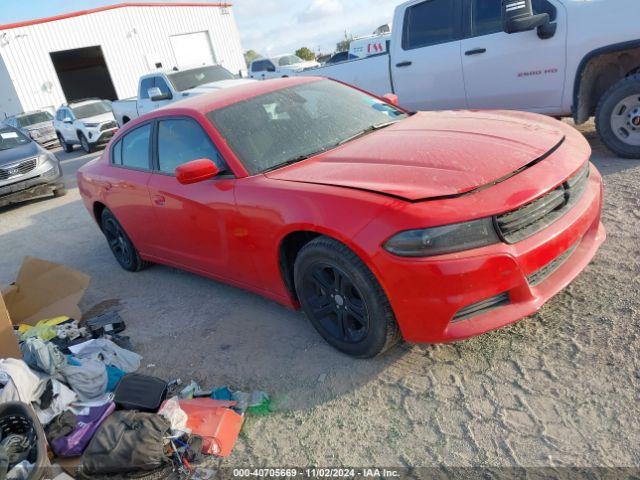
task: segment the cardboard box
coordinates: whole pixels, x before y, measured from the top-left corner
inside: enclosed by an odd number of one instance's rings
[[[90,276],[78,271],[62,265],[31,257],[26,257],[13,284],[1,290],[0,301],[0,358],[22,358],[13,329],[13,325],[25,324],[34,325],[41,320],[62,316],[66,316],[78,320],[82,317],[81,311],[78,305],[90,282]]]

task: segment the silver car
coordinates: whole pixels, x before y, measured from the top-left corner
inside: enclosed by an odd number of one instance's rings
[[[7,125],[0,125],[0,207],[37,197],[48,195],[52,195],[56,197],[66,194],[66,189],[62,179],[62,171],[59,160],[53,155],[19,130]]]
[[[13,127],[21,131],[46,148],[57,146],[57,137],[53,125],[53,116],[48,111],[34,111],[24,113],[7,118],[4,123]]]

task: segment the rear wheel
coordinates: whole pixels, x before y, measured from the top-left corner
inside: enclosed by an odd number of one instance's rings
[[[66,153],[71,153],[73,150],[73,145],[69,144],[65,141],[63,136],[59,133],[57,133],[58,140],[60,144],[60,145]]]
[[[90,153],[94,152],[95,148],[95,146],[88,141],[84,134],[80,133],[78,134],[81,145],[83,149],[86,153]]]
[[[142,260],[137,250],[129,238],[124,229],[113,214],[107,208],[102,212],[101,221],[101,226],[111,251],[122,268],[128,271],[135,272],[139,271],[148,266],[148,262]]]
[[[319,237],[308,244],[301,250],[296,260],[294,275],[296,291],[303,309],[316,329],[327,342],[337,349],[349,355],[359,358],[370,358],[381,354],[399,342],[400,336],[393,312],[386,295],[373,274],[356,254],[341,243],[326,237]]]
[[[596,126],[603,143],[612,151],[623,158],[640,158],[640,75],[633,75],[622,80],[611,87],[603,96],[599,103],[596,113]]]

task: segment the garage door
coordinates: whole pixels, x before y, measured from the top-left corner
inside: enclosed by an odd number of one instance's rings
[[[201,32],[172,36],[170,38],[176,60],[177,66],[181,69],[198,66],[215,64],[216,63],[209,35],[207,31]]]

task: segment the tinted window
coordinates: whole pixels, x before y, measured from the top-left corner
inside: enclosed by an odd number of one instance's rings
[[[480,36],[495,33],[503,31],[501,11],[501,0],[472,0],[472,36]],[[545,13],[549,14],[551,21],[555,20],[557,15],[557,11],[555,7],[546,0],[532,0],[532,5],[534,14]]]
[[[472,0],[472,31],[474,36],[478,36],[490,34],[503,31],[501,7],[501,0]]]
[[[159,88],[162,94],[165,95],[171,93],[171,92],[167,83],[162,77],[156,77],[155,82],[155,87]]]
[[[270,67],[274,67],[273,63],[269,60],[261,60],[254,62],[252,66],[252,71],[256,72],[267,71]]]
[[[151,78],[146,78],[141,81],[139,96],[140,99],[148,99],[149,97],[148,91],[155,86],[155,78],[153,77],[149,77]]]
[[[112,148],[112,163],[118,165],[122,165],[122,141],[118,141]]]
[[[282,89],[252,98],[209,113],[209,117],[250,173],[254,174],[278,167],[287,162],[301,161],[301,157],[310,155],[333,148],[357,135],[373,131],[372,127],[383,128],[391,122],[403,119],[406,115],[402,111],[367,94],[333,81],[323,80]]]
[[[459,39],[459,34],[457,26],[459,25],[459,17],[457,14],[456,2],[453,0],[428,0],[428,1],[409,7],[406,11],[405,16],[403,36],[403,47],[405,50],[448,42]]]
[[[149,169],[149,150],[152,125],[147,124],[132,131],[124,136],[121,142],[121,157],[121,165],[128,167],[140,169]]]
[[[165,120],[158,123],[158,151],[159,171],[172,175],[177,167],[192,160],[203,159],[209,159],[214,161],[220,170],[225,170],[224,163],[220,160],[218,152],[208,136],[196,122],[186,119],[178,119],[174,120]]]

